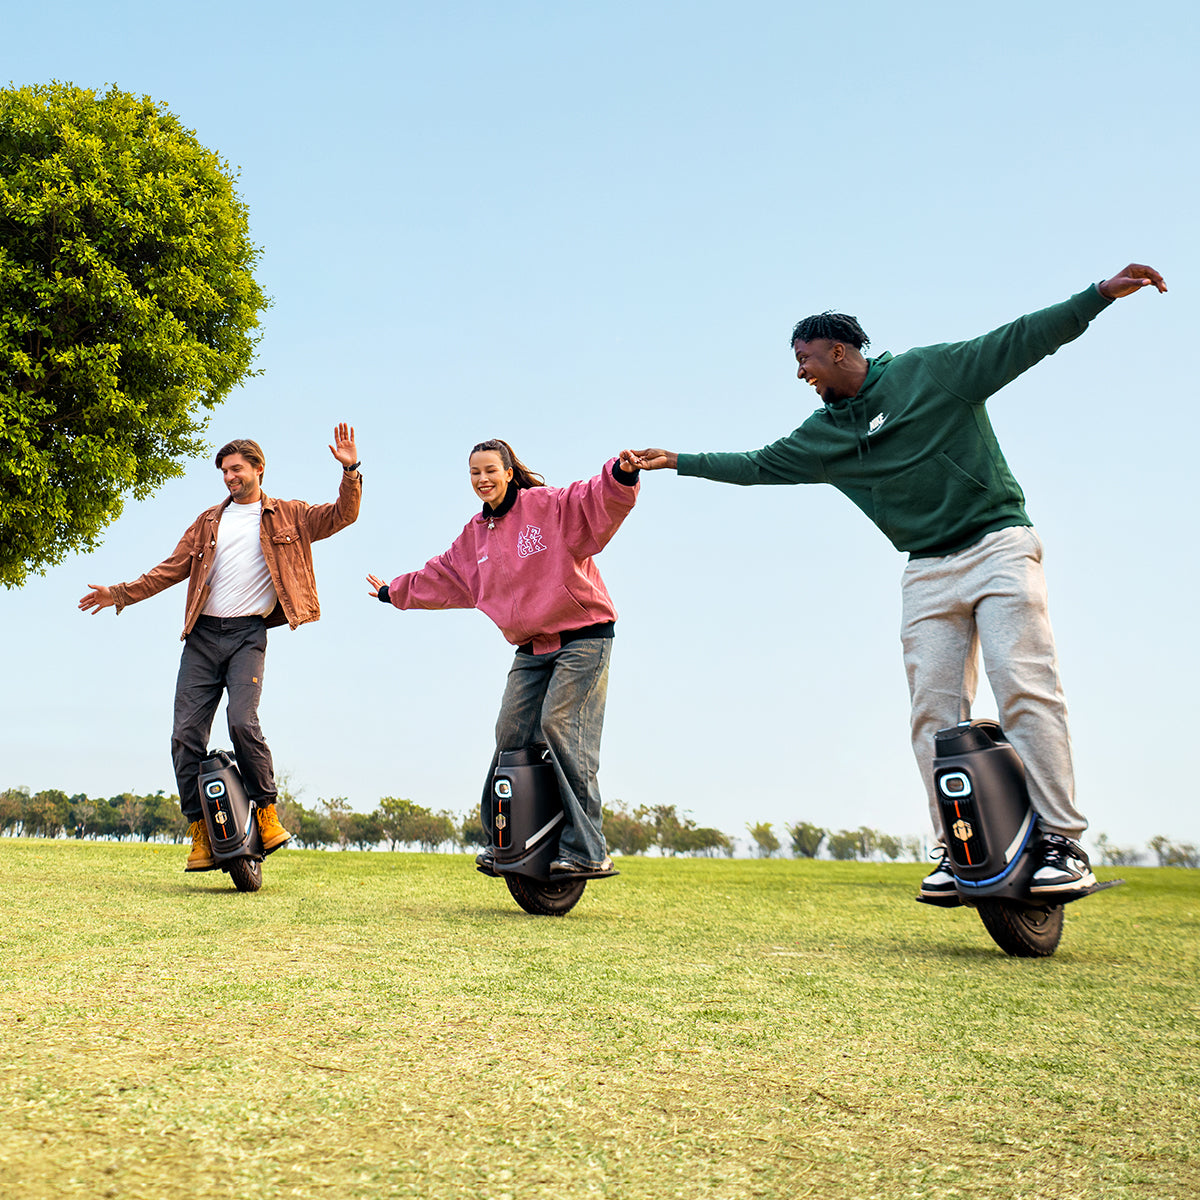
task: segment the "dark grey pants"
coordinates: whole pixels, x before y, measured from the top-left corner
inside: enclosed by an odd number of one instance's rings
[[[248,796],[259,805],[274,804],[276,795],[271,753],[263,737],[257,713],[261,693],[267,636],[265,621],[262,617],[219,618],[201,615],[184,644],[175,693],[172,754],[181,809],[188,821],[201,820],[202,813],[198,782],[199,764],[206,755],[213,720],[223,692],[228,692],[228,728],[237,762]]]

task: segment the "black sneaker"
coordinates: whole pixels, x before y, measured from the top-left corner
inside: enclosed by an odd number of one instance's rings
[[[1031,894],[1054,892],[1075,892],[1084,891],[1095,886],[1097,882],[1090,868],[1090,861],[1086,853],[1077,842],[1062,835],[1050,833],[1043,837],[1041,849],[1041,863],[1032,876],[1030,887]]]
[[[494,855],[489,851],[484,851],[475,858],[476,869],[485,874],[495,877],[498,873],[495,869],[495,864]]]
[[[929,858],[937,858],[937,864],[921,883],[920,896],[927,899],[957,899],[957,891],[954,875],[950,865],[949,852],[945,846],[939,844],[929,852]]]

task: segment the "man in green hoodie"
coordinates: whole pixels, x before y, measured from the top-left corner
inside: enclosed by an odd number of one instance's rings
[[[622,452],[620,465],[627,470],[672,468],[683,474],[737,484],[830,483],[852,500],[909,559],[902,581],[902,638],[912,706],[912,745],[926,785],[933,828],[943,836],[932,780],[933,734],[969,718],[977,687],[980,649],[1006,734],[1024,762],[1030,795],[1042,832],[1041,859],[1030,888],[1041,895],[1085,890],[1096,882],[1078,839],[1088,824],[1076,807],[1067,716],[1049,619],[1040,541],[1025,510],[1023,494],[1004,459],[985,409],[988,397],[1084,331],[1092,320],[1115,300],[1150,286],[1166,292],[1162,276],[1149,266],[1131,264],[1102,283],[970,341],[917,348],[896,356],[863,357],[870,340],[852,316],[829,312],[801,320],[791,332],[799,379],[815,387],[824,405],[789,435],[754,452],[679,454],[657,448]],[[956,894],[946,846],[938,844],[934,869],[922,883],[922,896],[935,900]]]

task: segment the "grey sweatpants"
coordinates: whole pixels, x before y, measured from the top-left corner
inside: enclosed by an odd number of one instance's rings
[[[979,650],[999,711],[999,723],[1024,763],[1031,801],[1044,830],[1078,838],[1088,824],[1074,804],[1074,781],[1067,713],[1049,617],[1040,539],[1031,527],[1013,527],[988,534],[975,545],[952,555],[911,560],[902,574],[902,640],[911,700],[911,733],[913,749],[926,786],[932,824],[939,838],[943,836],[932,776],[935,732],[969,718],[977,690]]]

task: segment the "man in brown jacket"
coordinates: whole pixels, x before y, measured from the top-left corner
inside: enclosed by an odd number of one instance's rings
[[[257,719],[268,628],[286,623],[293,629],[320,616],[310,543],[327,538],[355,521],[360,508],[362,484],[353,428],[343,422],[335,427],[335,444],[328,448],[344,468],[336,503],[319,505],[269,498],[261,490],[266,458],[256,442],[242,438],[224,445],[214,459],[230,495],[223,502],[203,512],[186,531],[170,557],[133,582],[91,586],[78,608],[95,613],[111,605],[120,611],[185,579],[189,579],[181,660],[175,698],[172,754],[180,802],[193,841],[185,869],[194,872],[216,866],[203,819],[198,785],[199,765],[206,754],[212,722],[223,692],[228,690],[228,723],[237,761],[249,797],[255,801],[264,851],[276,849],[290,838],[276,815],[273,763]]]

